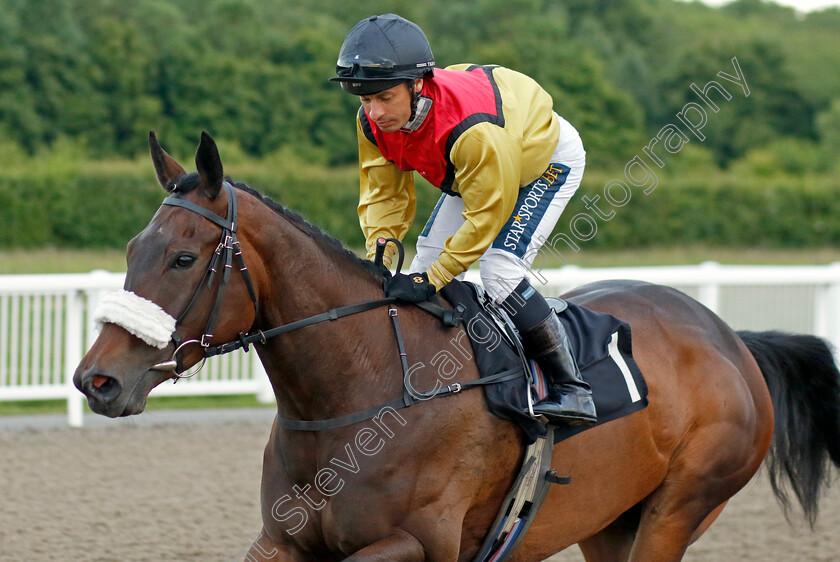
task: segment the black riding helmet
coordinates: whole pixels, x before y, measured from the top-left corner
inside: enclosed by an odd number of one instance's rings
[[[340,82],[342,90],[355,95],[370,95],[387,89],[409,80],[415,80],[432,74],[435,63],[431,48],[423,31],[415,24],[395,14],[386,14],[367,18],[356,24],[347,35],[339,53],[336,70],[337,75],[329,80]]]

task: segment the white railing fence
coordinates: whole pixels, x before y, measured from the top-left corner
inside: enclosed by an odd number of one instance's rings
[[[84,397],[73,385],[72,376],[84,353],[93,343],[97,334],[92,320],[94,311],[104,295],[122,288],[125,274],[96,271],[88,274],[0,276],[0,400],[67,399],[68,425],[79,428],[83,423]],[[271,403],[274,399],[273,392],[256,354],[238,352],[209,359],[204,368],[194,377],[160,385],[152,391],[151,396],[181,396],[254,394],[263,402]]]
[[[69,425],[82,426],[84,397],[72,385],[72,374],[96,336],[91,316],[103,295],[123,287],[124,274],[96,271],[88,274],[0,276],[0,400],[66,399]],[[767,330],[774,329],[823,336],[840,350],[840,263],[823,266],[729,266],[708,262],[695,266],[680,266],[633,268],[581,268],[573,266],[534,272],[532,282],[545,296],[558,295],[576,286],[603,279],[638,279],[675,287],[691,295],[716,312],[735,329]],[[174,384],[163,384],[152,391],[153,396],[243,394],[255,394],[264,402],[273,402],[273,391],[255,353],[236,353],[212,358],[197,376]],[[477,274],[471,271],[466,278],[477,282]]]

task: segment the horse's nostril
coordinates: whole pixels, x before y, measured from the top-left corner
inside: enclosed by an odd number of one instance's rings
[[[109,376],[100,374],[96,374],[91,377],[87,392],[88,396],[99,400],[108,401],[114,399],[120,394],[121,386],[117,380]]]
[[[92,384],[94,388],[98,389],[104,385],[110,378],[103,375],[93,375]]]

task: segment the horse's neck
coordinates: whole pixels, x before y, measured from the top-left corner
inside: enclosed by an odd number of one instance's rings
[[[278,227],[272,231],[259,252],[269,258],[265,260],[270,285],[269,294],[265,295],[268,306],[262,307],[273,317],[267,320],[284,323],[301,319],[340,306],[383,297],[380,282],[350,256],[345,256],[324,241],[320,241],[287,218],[278,216]]]
[[[273,385],[282,415],[312,418],[333,417],[369,399],[371,385],[376,385],[388,369],[382,348],[393,344],[393,334],[387,320],[387,308],[377,310],[332,321],[327,321],[284,334],[270,341],[259,352]],[[263,228],[260,253],[264,256],[266,283],[261,295],[261,315],[258,327],[263,330],[312,316],[337,307],[383,298],[381,284],[358,264],[343,256],[290,223],[288,219],[280,217],[276,227],[269,233]],[[352,389],[357,387],[364,390],[357,396]]]

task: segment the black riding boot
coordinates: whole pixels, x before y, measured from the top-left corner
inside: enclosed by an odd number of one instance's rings
[[[597,422],[596,411],[590,387],[581,377],[580,372],[574,359],[566,332],[556,313],[552,310],[544,320],[520,334],[527,355],[536,361],[548,380],[548,396],[533,406],[534,413],[545,415],[553,425],[561,423],[577,426],[591,425]]]

